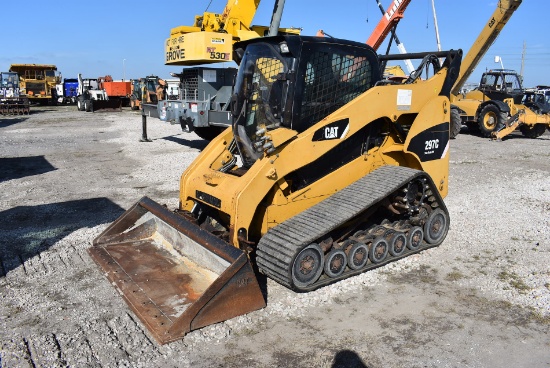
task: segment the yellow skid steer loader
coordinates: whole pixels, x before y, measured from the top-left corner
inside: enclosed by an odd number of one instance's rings
[[[240,64],[231,101],[232,126],[214,139],[181,176],[179,208],[173,212],[145,197],[96,238],[89,252],[158,342],[165,343],[181,338],[189,331],[264,307],[265,299],[255,274],[260,273],[297,292],[307,292],[441,244],[449,229],[449,215],[443,200],[448,190],[450,92],[460,68],[461,51],[379,56],[369,45],[339,39],[297,36],[275,36],[255,39],[235,44],[235,57]],[[382,79],[386,61],[421,58],[420,67],[403,83]]]

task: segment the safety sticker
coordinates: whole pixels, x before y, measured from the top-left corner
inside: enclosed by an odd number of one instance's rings
[[[412,102],[412,90],[410,90],[398,89],[397,96],[397,109],[399,110],[403,110],[407,111],[410,110]]]

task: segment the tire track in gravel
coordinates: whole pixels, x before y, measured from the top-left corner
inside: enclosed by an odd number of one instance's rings
[[[91,367],[128,366],[154,366],[161,354],[156,344],[145,335],[130,315],[125,314],[106,321],[95,320],[79,327],[71,333],[48,333],[44,335],[28,335],[0,342],[1,367]]]
[[[162,355],[154,342],[149,338],[136,320],[127,311],[108,319],[101,315],[97,319],[90,321],[86,319],[60,327],[57,323],[39,322],[46,325],[39,329],[46,332],[39,334],[26,334],[24,326],[18,326],[12,331],[17,336],[8,341],[0,339],[1,347],[0,352],[2,359],[0,366],[5,367],[65,367],[74,366],[99,367],[133,365],[147,366],[154,363]],[[29,300],[25,299],[14,304],[13,309],[22,308],[32,309],[39,315],[48,315],[47,310],[61,308],[56,305],[56,282],[59,286],[72,279],[72,287],[62,286],[70,295],[79,296],[73,289],[86,290],[93,294],[103,287],[103,282],[98,284],[94,281],[102,276],[97,271],[92,280],[80,277],[81,270],[95,270],[94,264],[83,249],[77,249],[73,244],[61,249],[51,249],[22,262],[20,257],[15,257],[15,264],[21,265],[12,269],[6,277],[2,277],[4,283],[8,288],[17,289],[22,287],[35,291],[30,300],[39,302],[35,305],[28,305]],[[90,280],[94,285],[90,291],[89,284]],[[40,295],[36,295],[36,290],[41,290]],[[58,303],[63,303],[63,295]],[[76,303],[86,302],[76,299]],[[107,289],[109,293],[115,291]]]

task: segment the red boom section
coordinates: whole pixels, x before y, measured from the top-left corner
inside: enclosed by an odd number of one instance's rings
[[[393,0],[391,5],[382,17],[382,18],[374,30],[369,38],[366,43],[371,46],[376,50],[377,50],[391,30],[404,16],[404,12],[411,0]]]

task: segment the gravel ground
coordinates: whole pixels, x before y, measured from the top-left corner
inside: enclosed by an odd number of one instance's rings
[[[31,116],[0,118],[0,367],[251,367],[276,366],[349,367],[550,367],[550,178],[550,134],[531,140],[516,134],[499,143],[463,132],[451,145],[450,192],[445,201],[451,214],[451,227],[446,241],[438,247],[310,293],[296,294],[268,279],[268,307],[188,334],[184,339],[164,346],[157,345],[86,253],[94,237],[144,194],[172,209],[177,205],[180,174],[207,144],[194,135],[153,119],[149,120],[149,143],[141,143],[141,117],[128,109],[120,113],[83,113],[72,107],[33,108]]]

